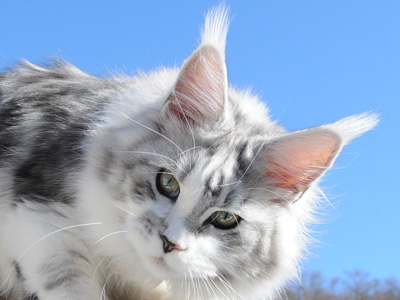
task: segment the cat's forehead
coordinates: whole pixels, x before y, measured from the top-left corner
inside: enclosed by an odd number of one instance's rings
[[[198,191],[196,195],[192,199],[201,198],[204,202],[207,198],[210,204],[223,204],[228,193],[239,183],[240,177],[243,172],[242,167],[239,162],[242,160],[243,152],[247,144],[242,142],[229,144],[219,143],[210,147],[198,147],[186,155],[181,155],[179,161],[174,169],[175,176],[183,183],[185,188]]]
[[[246,141],[239,141],[233,142],[228,138],[221,137],[213,141],[208,140],[206,141],[197,140],[191,144],[185,144],[186,148],[181,149],[175,149],[176,157],[178,166],[176,170],[180,177],[185,177],[191,174],[197,174],[201,177],[201,181],[205,181],[214,174],[222,174],[228,172],[233,168],[235,158],[242,148],[246,145]]]

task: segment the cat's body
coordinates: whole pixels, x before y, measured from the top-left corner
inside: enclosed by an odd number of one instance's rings
[[[306,227],[312,219],[312,212],[318,197],[317,181],[331,165],[344,144],[375,125],[376,117],[365,115],[351,117],[336,123],[289,134],[269,119],[267,110],[257,98],[228,87],[224,54],[227,25],[225,11],[221,9],[208,14],[201,44],[179,70],[164,70],[131,78],[100,79],[86,74],[70,65],[61,63],[48,67],[25,63],[0,76],[0,294],[10,300],[36,299],[45,300],[72,299],[242,299],[251,300],[272,299],[290,278],[296,275],[297,265],[306,244]]]

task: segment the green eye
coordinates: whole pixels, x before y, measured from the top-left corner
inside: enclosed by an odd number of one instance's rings
[[[159,192],[163,195],[171,199],[172,200],[176,200],[179,195],[180,191],[180,188],[179,183],[177,180],[168,170],[162,169],[158,174],[156,180],[156,185]]]
[[[211,216],[211,222],[216,228],[223,229],[231,229],[237,226],[241,219],[240,216],[236,215],[236,214],[225,211],[216,211],[218,212],[214,212]]]

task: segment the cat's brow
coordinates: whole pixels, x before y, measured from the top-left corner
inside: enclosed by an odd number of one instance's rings
[[[164,135],[149,127],[133,119],[122,112],[119,113],[124,116],[124,117],[137,124],[143,127],[160,136],[168,141],[176,147],[177,147],[180,152],[183,152],[183,150],[174,142],[170,139]]]

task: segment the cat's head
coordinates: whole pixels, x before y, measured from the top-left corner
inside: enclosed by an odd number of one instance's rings
[[[273,296],[287,279],[293,277],[306,242],[306,227],[312,219],[312,210],[318,198],[317,182],[334,161],[344,144],[374,126],[377,120],[372,116],[363,115],[348,118],[336,123],[290,133],[269,120],[265,106],[246,92],[237,92],[228,86],[224,51],[227,26],[226,11],[220,9],[208,14],[201,44],[184,63],[178,74],[172,72],[173,81],[160,105],[150,108],[148,116],[123,114],[128,120],[127,125],[116,129],[103,147],[100,176],[109,202],[115,206],[104,219],[110,218],[117,226],[115,232],[121,231],[124,239],[129,241],[129,251],[137,266],[143,267],[145,277],[168,281],[176,297],[202,299],[262,299]],[[129,256],[123,256],[128,265]],[[117,210],[118,217],[111,214]]]

